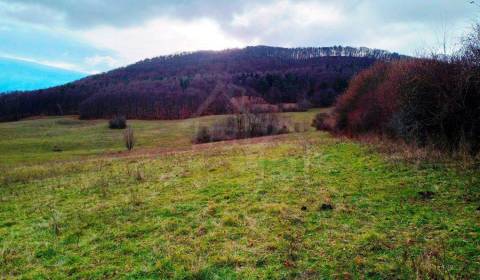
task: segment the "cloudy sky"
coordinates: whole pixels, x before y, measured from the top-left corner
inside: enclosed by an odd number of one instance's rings
[[[88,73],[101,72],[146,58],[185,51],[232,48],[260,44],[286,47],[347,45],[379,48],[411,55],[428,52],[442,45],[445,36],[449,50],[455,48],[455,43],[480,16],[480,6],[468,0],[249,0],[81,0],[0,0],[0,56],[27,60]]]

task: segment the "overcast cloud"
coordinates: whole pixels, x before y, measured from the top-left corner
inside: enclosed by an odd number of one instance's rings
[[[0,0],[0,56],[17,57],[86,72],[104,71],[149,57],[178,52],[205,49],[220,49],[262,44],[288,47],[346,45],[379,48],[411,55],[439,48],[446,34],[449,49],[455,48],[455,43],[479,17],[480,7],[463,0],[291,0],[238,1],[190,0],[169,1],[147,0]]]

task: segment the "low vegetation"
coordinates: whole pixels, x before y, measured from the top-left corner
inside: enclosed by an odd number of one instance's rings
[[[200,143],[214,142],[228,140],[251,138],[289,133],[288,125],[284,119],[280,118],[277,114],[267,113],[254,113],[247,112],[230,116],[215,123],[210,127],[208,128],[204,126],[200,127],[193,142]]]

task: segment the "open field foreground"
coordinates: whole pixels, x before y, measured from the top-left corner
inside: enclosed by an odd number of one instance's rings
[[[164,121],[131,121],[138,144],[132,153],[123,152],[122,131],[108,129],[105,121],[81,121],[68,117],[40,119],[0,124],[0,278],[49,279],[292,279],[478,279],[480,272],[480,178],[478,171],[425,163],[415,165],[391,160],[371,147],[311,130],[287,135],[191,146],[192,129],[199,122],[210,122],[218,117],[206,117],[199,120]],[[305,113],[288,113],[294,121],[309,124],[316,110]]]

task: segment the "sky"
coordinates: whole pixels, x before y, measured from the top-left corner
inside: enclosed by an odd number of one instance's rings
[[[217,50],[255,45],[264,45],[288,47],[308,47],[341,45],[358,47],[362,46],[384,49],[409,55],[420,55],[434,51],[443,51],[443,41],[449,52],[456,48],[461,38],[480,17],[480,6],[468,0],[259,0],[230,0],[226,1],[208,0],[6,0],[0,0],[0,57],[19,59],[86,73],[99,73],[147,58],[186,51],[205,50]]]

